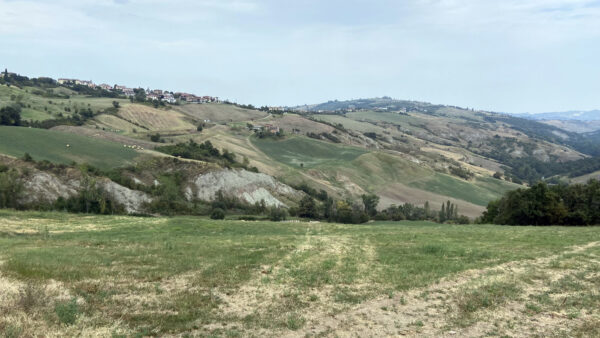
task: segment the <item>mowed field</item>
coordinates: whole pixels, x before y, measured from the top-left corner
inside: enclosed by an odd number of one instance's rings
[[[255,110],[244,109],[230,104],[223,104],[212,103],[208,104],[186,104],[176,107],[175,110],[199,120],[209,120],[212,122],[228,123],[226,122],[241,122],[259,120],[268,116],[268,113]]]
[[[590,337],[600,335],[600,227],[507,227],[487,225],[442,225],[425,222],[376,222],[363,225],[219,221],[190,217],[162,218],[140,218],[120,216],[84,216],[55,213],[0,211],[0,333],[6,336],[111,336],[115,337],[168,336],[297,336],[489,336]]]
[[[0,126],[0,153],[16,157],[22,157],[25,153],[29,153],[35,161],[46,160],[56,163],[68,164],[72,162],[87,163],[104,169],[127,165],[133,162],[134,158],[139,155],[135,150],[125,147],[119,143],[64,132],[33,128]]]
[[[336,163],[346,163],[353,160],[363,154],[367,153],[367,150],[355,147],[345,146],[335,144],[311,139],[303,137],[289,137],[283,140],[263,139],[253,138],[252,143],[262,151],[278,161],[298,168],[302,167],[307,168],[311,168],[320,165]]]
[[[178,131],[195,130],[197,127],[187,120],[184,115],[172,109],[168,110],[162,109],[157,109],[145,105],[135,104],[126,104],[118,112],[119,117],[134,125],[139,126],[138,130],[139,132],[148,131],[162,131],[166,132],[173,131]]]

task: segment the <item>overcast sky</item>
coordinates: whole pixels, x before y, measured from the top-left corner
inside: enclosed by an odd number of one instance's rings
[[[217,96],[255,105],[290,105],[389,95],[395,98],[417,100],[513,113],[600,109],[600,0],[590,0],[244,0],[58,0],[34,1],[0,0],[0,67],[29,76],[72,77],[114,84],[158,88]]]

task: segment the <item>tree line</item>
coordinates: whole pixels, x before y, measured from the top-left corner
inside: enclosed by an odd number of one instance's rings
[[[508,192],[500,199],[489,203],[485,212],[478,221],[482,223],[489,223],[507,225],[564,225],[569,226],[600,225],[600,182],[596,180],[591,180],[585,184],[563,185],[554,185],[550,186],[544,182],[540,182],[527,189],[520,189]]]

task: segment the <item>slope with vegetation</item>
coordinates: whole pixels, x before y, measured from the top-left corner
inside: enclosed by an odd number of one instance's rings
[[[380,199],[380,209],[406,204],[438,210],[449,200],[470,217],[478,217],[488,202],[499,198],[504,192],[518,188],[523,182],[532,183],[545,177],[560,181],[565,177],[583,175],[598,169],[598,158],[589,156],[596,152],[594,135],[575,134],[532,121],[522,123],[522,119],[457,107],[382,98],[329,103],[281,110],[260,109],[229,103],[189,104],[180,100],[172,104],[146,100],[137,88],[136,96],[127,100],[119,93],[76,85],[62,86],[50,79],[32,79],[12,75],[2,77],[0,95],[3,120],[12,141],[4,142],[0,152],[20,158],[27,152],[36,160],[44,159],[58,163],[85,162],[104,169],[140,164],[138,155],[181,158],[172,171],[191,162],[210,163],[217,168],[240,168],[266,173],[290,185],[325,192],[329,198],[363,210],[360,196],[377,195]],[[318,217],[326,219],[327,200],[314,197],[320,212]],[[186,187],[180,178],[170,177],[177,184],[172,193],[184,196]],[[70,135],[80,140],[53,139],[48,135]],[[44,135],[37,138],[44,146],[30,140],[26,133]],[[73,148],[73,144],[91,144],[88,151]],[[41,113],[39,121],[33,118],[27,109]],[[300,201],[296,199],[288,206],[297,207]],[[18,128],[13,125],[31,126],[35,128]],[[148,189],[128,184],[135,189]],[[49,132],[37,128],[53,128]],[[21,120],[14,120],[16,111]]]

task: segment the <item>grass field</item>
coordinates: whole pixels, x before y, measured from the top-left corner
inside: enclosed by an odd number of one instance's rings
[[[107,216],[82,216],[54,213],[0,211],[0,331],[6,336],[158,336],[188,334],[192,336],[367,336],[423,335],[492,336],[594,336],[600,333],[600,298],[597,274],[600,269],[600,228],[468,226],[439,225],[425,222],[375,223],[360,225],[218,221],[189,217],[167,218],[143,218]]]
[[[121,144],[74,134],[35,128],[13,127],[0,126],[0,153],[16,157],[21,157],[27,152],[36,160],[47,160],[52,162],[68,164],[74,161],[78,163],[87,163],[102,168],[109,168],[123,166],[132,163],[133,159],[139,155],[136,151],[125,147]]]
[[[349,162],[368,151],[354,147],[337,145],[330,143],[302,137],[290,137],[284,140],[261,139],[253,138],[252,143],[269,156],[282,163],[299,168],[302,164],[304,168],[310,168],[326,164]]]
[[[123,104],[129,101],[123,99],[105,98],[91,98],[84,95],[80,95],[73,91],[63,87],[53,88],[52,90],[55,94],[70,95],[70,99],[47,97],[35,94],[42,89],[28,87],[24,88],[10,87],[1,84],[0,89],[0,107],[6,105],[20,103],[24,105],[22,112],[22,119],[27,120],[37,120],[41,121],[49,119],[57,118],[59,113],[65,116],[69,116],[76,110],[92,109],[94,113],[112,106],[112,101],[117,101]],[[65,108],[70,108],[70,112],[66,111]]]
[[[242,122],[254,120],[258,120],[269,115],[264,112],[254,110],[250,110],[238,107],[228,104],[221,104],[211,103],[209,104],[185,104],[177,107],[174,109],[198,120],[209,120],[212,122],[230,123],[228,122]]]

